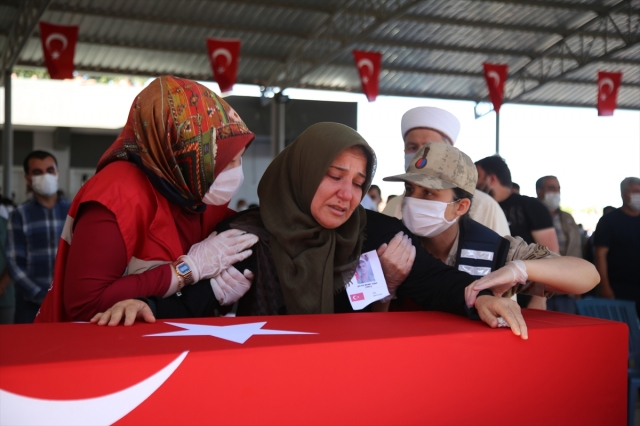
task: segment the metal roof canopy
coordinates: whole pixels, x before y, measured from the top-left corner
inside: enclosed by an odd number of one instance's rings
[[[482,72],[482,62],[509,63],[509,79],[506,86],[505,102],[532,104],[595,107],[597,71],[622,71],[624,75],[617,107],[640,110],[640,0],[275,0],[112,0],[1,0],[0,5],[0,47],[2,72],[17,66],[44,67],[37,26],[37,20],[80,27],[75,59],[76,69],[81,72],[152,76],[170,74],[201,80],[213,80],[205,43],[205,37],[238,38],[243,40],[237,82],[272,87],[299,87],[360,92],[360,82],[351,54],[352,49],[381,51],[383,55],[380,94],[480,101],[487,101],[487,92]]]

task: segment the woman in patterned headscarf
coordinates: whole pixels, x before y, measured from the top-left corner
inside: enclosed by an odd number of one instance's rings
[[[44,302],[36,321],[86,320],[120,300],[136,296],[168,296],[201,279],[211,278],[225,271],[246,288],[250,285],[251,275],[246,276],[229,266],[251,254],[249,248],[258,238],[238,230],[210,236],[217,223],[234,213],[226,207],[242,182],[241,155],[254,137],[233,109],[210,90],[195,82],[166,75],[155,80],[137,96],[132,105],[127,122],[121,134],[99,161],[96,175],[82,187],[71,206],[58,249],[52,288]]]

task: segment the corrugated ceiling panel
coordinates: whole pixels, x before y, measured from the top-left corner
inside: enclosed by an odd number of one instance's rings
[[[375,11],[366,9],[377,3],[312,0],[241,0],[235,1],[195,0],[54,0],[42,19],[56,23],[80,26],[80,40],[76,54],[77,68],[97,72],[101,69],[152,74],[170,73],[212,79],[205,44],[206,37],[237,38],[243,40],[238,81],[266,84],[269,77],[283,73],[286,58],[298,60],[306,67],[324,57],[330,57],[329,63],[321,62],[299,81],[298,85],[360,91],[360,84],[351,53],[352,48],[380,51],[383,55],[380,89],[382,93],[433,96],[478,100],[486,97],[486,88],[482,75],[482,63],[486,61],[509,64],[512,77],[531,60],[526,54],[536,56],[561,39],[561,34],[596,18],[595,12],[586,9],[608,7],[620,0],[555,0],[552,7],[519,4],[515,1],[462,0],[427,0],[412,8],[403,18],[380,24],[373,22],[374,16],[383,19],[381,12],[408,2],[385,3]],[[599,61],[567,73],[562,78],[592,82],[588,84],[549,83],[534,92],[525,94],[520,101],[556,104],[591,104],[597,70],[623,70],[623,83],[640,85],[640,43],[610,56],[620,61]],[[42,54],[37,32],[27,43],[20,57],[21,64],[42,66]],[[0,4],[0,32],[6,34],[15,19],[15,10]],[[640,97],[633,87],[621,90],[620,101],[640,108]],[[330,22],[331,14],[347,3],[349,10],[338,13],[331,31],[322,32],[322,24]],[[544,66],[552,66],[551,77],[562,73],[560,62],[546,58]],[[598,40],[590,50],[593,57],[603,52],[603,40]],[[640,0],[633,0],[633,7],[639,10],[630,22],[636,26],[640,17]],[[376,28],[366,37],[360,37],[357,32],[364,28]],[[609,49],[622,41],[618,38],[607,41]],[[324,38],[313,43],[313,35],[318,31]],[[578,52],[578,41],[570,40],[569,45]],[[359,18],[353,13],[365,11],[366,17]],[[613,18],[622,26],[622,14]],[[537,72],[538,60],[528,72]],[[595,32],[598,23],[588,25]],[[0,33],[0,47],[5,38]],[[516,83],[509,80],[507,88]],[[492,23],[503,27],[491,28]]]

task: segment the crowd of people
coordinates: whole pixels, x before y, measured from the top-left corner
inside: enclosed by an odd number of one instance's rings
[[[474,162],[454,146],[461,127],[455,116],[439,108],[421,107],[407,111],[400,124],[404,145],[406,173],[384,179],[404,183],[404,194],[388,200],[382,214],[377,212],[383,198],[379,187],[371,184],[376,168],[376,153],[356,131],[338,123],[317,123],[308,128],[270,163],[258,186],[259,207],[237,202],[237,213],[227,207],[243,182],[242,157],[255,137],[232,107],[210,90],[194,81],[167,76],[156,79],[135,98],[122,133],[99,161],[96,171],[70,203],[58,192],[56,159],[49,152],[35,151],[24,160],[25,179],[34,196],[9,214],[6,228],[0,219],[0,239],[6,230],[5,272],[0,279],[0,318],[4,322],[91,321],[100,325],[129,325],[138,320],[224,315],[264,315],[354,312],[344,287],[363,271],[359,261],[364,252],[377,251],[390,296],[366,306],[364,312],[414,309],[439,310],[481,320],[493,327],[505,324],[517,335],[528,338],[521,307],[575,312],[575,298],[597,286],[601,297],[640,300],[640,276],[632,270],[632,259],[640,258],[640,178],[626,178],[621,185],[623,206],[601,219],[591,241],[595,266],[583,259],[584,239],[571,215],[560,209],[560,184],[555,176],[544,176],[536,183],[537,199],[515,194],[507,162],[497,155]],[[15,313],[3,309],[2,300],[14,298]]]

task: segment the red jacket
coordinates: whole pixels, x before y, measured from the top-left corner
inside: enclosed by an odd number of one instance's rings
[[[123,275],[141,273],[155,266],[171,262],[184,254],[168,201],[153,186],[144,173],[133,164],[125,161],[117,161],[107,166],[84,184],[73,200],[60,240],[54,270],[53,282],[34,322],[57,322],[70,320],[66,313],[63,300],[65,267],[73,235],[74,221],[81,204],[92,201],[100,203],[111,211],[115,216],[126,247],[126,253],[129,260],[127,269]],[[236,213],[224,206],[208,206],[201,218],[203,239],[213,232],[217,223]]]

